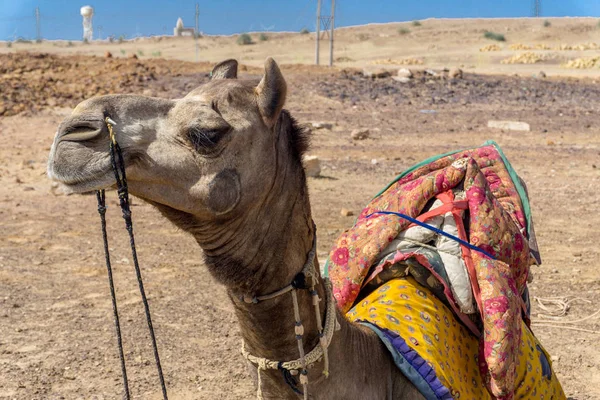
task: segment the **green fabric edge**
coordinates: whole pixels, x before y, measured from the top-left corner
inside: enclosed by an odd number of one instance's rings
[[[527,223],[527,229],[528,233],[531,232],[531,217],[530,204],[525,190],[521,183],[519,178],[516,172],[508,160],[500,146],[494,140],[488,140],[483,143],[481,147],[492,145],[498,151],[509,174],[516,188],[522,203]],[[448,152],[443,154],[430,157],[406,170],[397,176],[383,189],[372,198],[371,201],[380,196],[399,180],[410,173],[423,166],[436,161],[444,157],[468,150],[473,150],[474,148],[464,149]],[[329,266],[330,260],[328,256],[323,269],[324,277],[329,277]]]
[[[488,140],[482,146],[492,145],[496,148],[500,155],[507,169],[516,188],[522,203],[524,213],[526,218],[527,224],[527,229],[528,237],[531,232],[531,210],[529,201],[526,190],[521,183],[518,175],[505,155],[503,151],[500,147],[496,142],[492,140]]]

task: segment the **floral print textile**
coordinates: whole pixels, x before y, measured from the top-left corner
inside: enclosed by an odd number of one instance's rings
[[[482,329],[474,328],[460,312],[450,292],[446,297],[457,317],[470,328],[471,333],[479,336],[479,345],[482,356],[480,367],[484,383],[495,397],[510,399],[515,390],[516,360],[522,341],[521,321],[528,318],[522,296],[526,290],[527,279],[531,262],[528,235],[529,222],[525,204],[513,179],[519,180],[496,144],[492,143],[478,148],[456,152],[433,160],[402,175],[364,208],[353,227],[340,235],[333,248],[326,266],[338,306],[344,312],[348,312],[357,300],[366,296],[368,292],[359,294],[372,279],[377,265],[379,255],[398,234],[409,227],[410,222],[396,215],[377,214],[378,211],[391,211],[417,218],[432,199],[456,188],[464,189],[468,206],[466,222],[459,237],[494,257],[462,246],[463,256],[479,311],[478,324]],[[421,263],[425,267],[432,268],[428,263]]]
[[[392,279],[362,300],[346,314],[351,321],[367,322],[368,327],[375,326],[393,344],[393,350],[402,358],[399,367],[423,394],[426,398],[439,399],[481,400],[494,398],[488,390],[479,369],[480,356],[478,340],[464,326],[457,322],[451,310],[445,305],[428,289],[410,277],[404,279]],[[499,398],[562,400],[566,398],[559,382],[553,371],[549,357],[523,321],[517,323],[522,338],[515,352],[515,380],[514,393]],[[508,309],[509,303],[499,298],[485,303],[491,313],[502,312]]]

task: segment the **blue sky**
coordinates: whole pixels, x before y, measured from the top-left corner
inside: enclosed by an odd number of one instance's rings
[[[425,2],[404,0],[336,0],[336,25],[345,26],[377,22],[407,21],[435,17],[455,18],[462,17],[514,17],[531,16],[533,0],[430,0]],[[198,0],[200,7],[200,30],[208,34],[229,34],[249,31],[270,30],[280,31],[284,30],[297,31],[305,27],[313,30],[315,26],[316,0]],[[132,37],[139,35],[171,34],[177,18],[182,17],[186,26],[194,26],[195,0],[92,0],[89,4],[95,8],[94,25],[94,37],[110,35]],[[8,40],[16,37],[35,38],[34,8],[40,7],[42,36],[47,39],[80,39],[82,31],[79,8],[88,3],[84,0],[0,0],[0,40]],[[542,16],[591,16],[600,17],[600,0],[542,0]],[[330,0],[323,0],[323,13],[328,14]]]

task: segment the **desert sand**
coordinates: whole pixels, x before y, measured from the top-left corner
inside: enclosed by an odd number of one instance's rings
[[[319,229],[318,255],[322,265],[338,233],[351,226],[355,217],[340,215],[342,207],[358,215],[364,204],[400,172],[425,158],[448,151],[476,146],[490,139],[498,142],[528,186],[543,264],[532,269],[533,330],[552,356],[553,365],[569,397],[580,400],[600,399],[599,310],[600,277],[598,270],[600,155],[600,88],[597,83],[600,68],[570,69],[561,66],[572,59],[598,57],[598,49],[557,50],[600,41],[596,18],[549,19],[551,26],[546,28],[539,19],[491,20],[425,20],[420,27],[408,23],[364,26],[336,30],[336,68],[312,67],[314,36],[295,33],[270,33],[267,41],[245,46],[235,44],[236,37],[201,37],[199,63],[195,63],[194,39],[148,38],[120,43],[43,42],[0,45],[0,332],[0,399],[118,399],[121,395],[119,368],[95,197],[63,195],[44,175],[47,156],[56,127],[78,102],[93,95],[125,92],[177,99],[207,80],[213,62],[235,57],[243,63],[241,78],[258,78],[264,57],[273,56],[280,62],[290,88],[287,107],[301,123],[330,122],[331,129],[312,129],[312,154],[322,159],[322,177],[308,179],[314,217]],[[171,399],[250,399],[256,394],[240,353],[240,335],[225,292],[207,273],[195,241],[169,224],[150,206],[134,198],[133,214],[139,253]],[[114,193],[109,193],[109,232],[133,398],[160,399],[160,394],[125,233]],[[566,315],[551,322],[551,326],[539,326],[544,311],[535,299],[574,299]],[[405,84],[388,77],[373,79],[363,76],[364,68],[411,68],[415,76]],[[490,119],[523,121],[531,125],[531,131],[519,132],[487,128]],[[527,52],[549,56],[534,64],[504,64],[500,61]],[[355,128],[369,128],[369,139],[353,141],[349,134]],[[506,35],[506,43],[483,39],[485,29]],[[450,80],[441,69],[462,67],[464,77]],[[487,45],[499,45],[500,51],[481,52]],[[413,59],[423,61],[414,65],[393,64]],[[545,49],[512,50],[517,47],[549,47]],[[411,32],[400,35],[398,27],[406,27]]]

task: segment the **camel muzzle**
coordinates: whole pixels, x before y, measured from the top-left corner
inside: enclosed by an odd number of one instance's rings
[[[79,119],[72,121],[64,121],[59,129],[58,136],[58,142],[65,141],[81,142],[93,139],[100,135],[105,129],[102,120],[95,120],[83,121]]]

